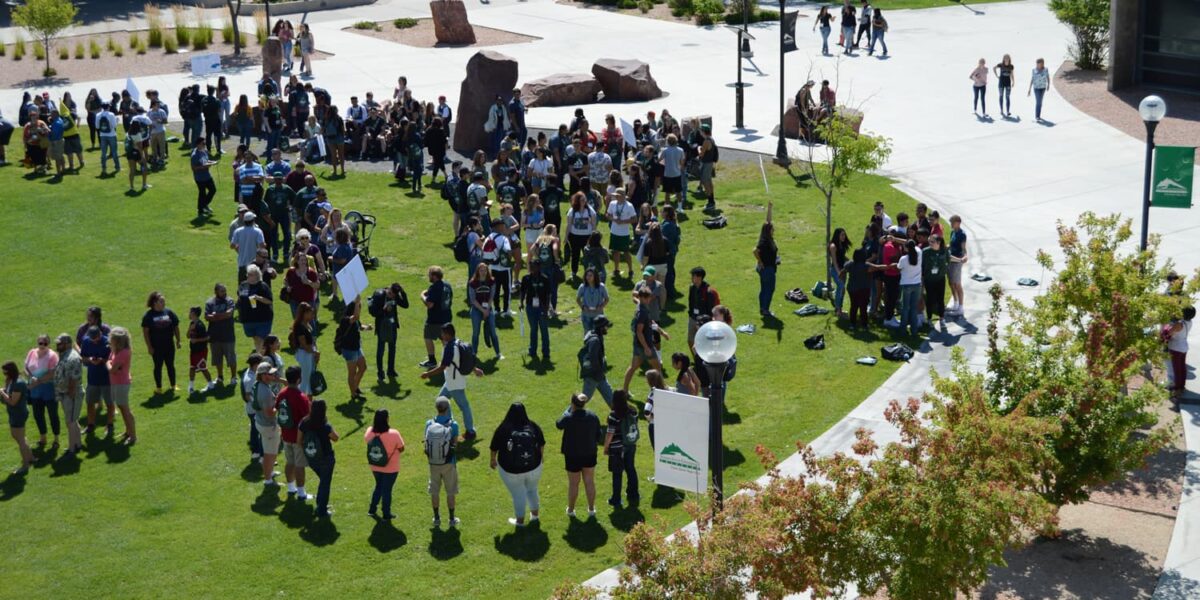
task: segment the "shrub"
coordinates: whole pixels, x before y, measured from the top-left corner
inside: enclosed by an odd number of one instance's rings
[[[86,53],[86,49],[84,44],[82,40],[77,40],[74,50],[74,57],[77,59],[81,59],[85,58]]]
[[[118,47],[118,45],[110,34],[107,38],[105,48],[110,52],[115,52]]]
[[[65,60],[70,58],[70,48],[64,45],[58,46],[58,54],[60,60]]]
[[[638,4],[637,0],[618,0],[617,7],[621,9],[632,9],[637,8]]]
[[[139,37],[137,46],[134,49],[138,55],[142,55],[146,54],[148,46],[144,38]]]
[[[652,9],[655,4],[652,0],[638,0],[637,4],[639,9],[643,14],[648,13]]]
[[[174,33],[175,39],[179,47],[186,47],[192,42],[192,31],[190,28],[181,26],[176,26]]]
[[[179,48],[178,43],[175,37],[168,36],[163,39],[163,46],[165,53],[170,54],[177,53]]]
[[[213,42],[213,32],[211,26],[205,24],[201,24],[192,31],[192,44],[194,49],[199,50],[205,49]]]
[[[13,60],[20,60],[25,56],[27,48],[26,47],[26,43],[23,37],[18,34],[14,43],[13,52]]]
[[[418,20],[411,18],[398,18],[393,21],[394,27],[398,29],[404,29],[414,27],[418,24]]]
[[[147,34],[149,47],[162,48],[164,35],[164,25],[161,11],[157,5],[152,3],[146,3],[144,9],[148,25],[148,32]]]
[[[673,16],[679,17],[690,16],[694,11],[694,7],[693,0],[667,0],[668,6],[671,10]]]
[[[113,51],[113,55],[117,57],[123,57],[124,53],[124,51],[122,47],[121,46],[117,46]]]
[[[35,41],[33,44],[33,53],[36,59],[40,61],[45,60],[47,52],[46,47],[39,41]]]
[[[254,13],[254,19],[256,38],[257,43],[261,46],[265,43],[270,34],[269,26],[266,15],[264,11],[258,11]]]
[[[353,28],[359,30],[367,30],[376,31],[379,29],[375,22],[369,21],[359,21],[353,24]]]
[[[221,28],[221,32],[222,42],[226,44],[232,44],[234,40],[233,22],[227,17]]]
[[[1078,68],[1089,70],[1098,70],[1103,67],[1108,47],[1108,36],[1110,17],[1110,3],[1105,0],[1051,0],[1048,6],[1059,20],[1070,27],[1076,39],[1069,51]]]
[[[94,39],[89,37],[89,54],[92,59],[97,59],[101,58],[102,49],[99,43]]]

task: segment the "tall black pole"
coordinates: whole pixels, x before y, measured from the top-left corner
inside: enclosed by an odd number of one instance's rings
[[[705,362],[705,366],[709,377],[710,441],[709,459],[712,476],[714,491],[713,515],[723,508],[724,491],[723,480],[723,469],[724,465],[723,452],[723,381],[728,362],[714,364]]]
[[[778,136],[775,163],[782,166],[786,166],[790,164],[787,152],[784,126],[786,113],[785,68],[785,57],[786,53],[784,48],[785,40],[785,0],[780,0],[780,46],[779,69],[780,92],[779,101],[779,115]]]
[[[737,72],[736,93],[735,125],[737,129],[744,129],[744,94],[742,76],[742,48],[743,36],[740,30],[736,38],[737,42]],[[747,2],[750,0],[743,0]]]
[[[1145,121],[1147,134],[1146,143],[1145,169],[1143,195],[1142,222],[1140,248],[1143,252],[1147,249],[1148,239],[1148,224],[1151,202],[1152,165],[1154,145],[1154,132],[1157,126],[1158,121]]]

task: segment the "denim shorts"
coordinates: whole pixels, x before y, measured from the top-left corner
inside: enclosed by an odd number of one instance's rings
[[[356,349],[354,350],[345,350],[341,352],[342,356],[347,363],[354,362],[360,359],[364,356],[360,349]]]
[[[243,323],[242,325],[244,333],[248,337],[253,337],[264,338],[269,335],[270,336],[272,323],[270,322],[255,322],[253,323]]]

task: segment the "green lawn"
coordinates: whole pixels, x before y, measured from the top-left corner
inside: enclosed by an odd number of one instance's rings
[[[688,521],[675,493],[645,485],[641,510],[601,511],[598,522],[568,524],[564,511],[566,484],[553,423],[578,385],[575,354],[581,333],[576,310],[552,328],[553,368],[526,365],[514,323],[502,325],[501,340],[508,358],[468,388],[482,439],[461,450],[460,529],[431,531],[425,467],[416,448],[438,384],[419,381],[421,310],[403,313],[398,361],[400,388],[374,386],[373,335],[363,334],[371,363],[365,404],[347,402],[342,363],[325,348],[334,426],[342,434],[330,505],[337,511],[330,523],[313,521],[309,506],[285,505],[282,492],[264,492],[245,448],[247,423],[242,402],[227,391],[214,397],[153,398],[150,361],[135,333],[133,399],[141,440],[131,451],[91,437],[78,467],[43,454],[29,477],[0,483],[6,551],[4,597],[79,597],[97,590],[124,597],[244,597],[274,595],[356,597],[396,588],[406,597],[544,598],[561,580],[582,580],[620,561],[622,534],[643,517],[671,529]],[[0,359],[21,362],[39,333],[74,332],[88,304],[102,305],[106,322],[138,328],[147,292],[160,289],[179,315],[206,299],[214,282],[235,280],[235,262],[224,236],[233,210],[226,166],[219,168],[217,219],[193,223],[195,192],[178,150],[175,163],[153,178],[150,193],[126,196],[126,179],[99,179],[98,155],[89,152],[84,172],[57,183],[14,166],[0,168],[0,220],[10,223],[15,239],[4,245]],[[763,473],[753,451],[759,443],[786,457],[797,440],[813,439],[849,411],[893,371],[894,365],[855,366],[854,357],[878,353],[880,339],[851,339],[828,318],[791,316],[783,291],[821,278],[824,226],[819,195],[774,169],[770,181],[783,263],[774,307],[783,324],[752,336],[739,335],[740,370],[729,391],[727,482],[746,481]],[[383,175],[356,173],[345,179],[321,179],[335,205],[378,215],[373,249],[382,265],[370,274],[373,287],[399,280],[413,297],[422,289],[427,265],[446,265],[458,295],[466,273],[447,247],[450,215],[434,189],[414,199]],[[764,214],[766,196],[756,165],[720,172],[718,194],[731,226],[711,232],[694,220],[685,223],[680,269],[703,263],[738,323],[757,323],[757,282],[751,250]],[[512,511],[508,495],[487,461],[489,435],[511,401],[523,400],[550,440],[541,488],[544,516],[541,526],[514,534],[505,521]],[[387,407],[412,449],[403,456],[393,525],[378,524],[364,514],[372,486],[361,435],[378,407]],[[873,201],[883,199],[894,212],[913,203],[881,177],[863,177],[835,206],[836,224],[863,224]],[[616,325],[609,341],[610,381],[619,382],[630,353],[628,284],[620,279],[610,313]],[[7,471],[20,461],[14,444],[0,441],[0,465]],[[676,321],[664,351],[683,349],[686,325]],[[807,352],[800,341],[823,331],[830,349]],[[642,478],[650,474],[651,452],[638,454]],[[611,479],[598,473],[601,504]],[[455,318],[461,332],[470,330],[465,311]],[[631,390],[642,398],[647,388],[639,377]],[[238,352],[243,361],[250,343],[242,342]],[[36,440],[32,418],[26,432]]]

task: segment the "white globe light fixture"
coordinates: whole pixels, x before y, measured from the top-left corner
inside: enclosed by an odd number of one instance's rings
[[[726,363],[735,354],[737,346],[736,332],[728,325],[720,321],[711,321],[698,328],[695,337],[695,349],[697,354],[704,362],[712,364]]]
[[[1146,128],[1146,141],[1145,170],[1143,186],[1143,199],[1140,247],[1143,252],[1147,249],[1148,237],[1148,223],[1151,204],[1151,188],[1153,157],[1155,145],[1154,140],[1154,132],[1160,121],[1166,116],[1167,110],[1165,101],[1157,95],[1149,95],[1140,102],[1138,110]]]

